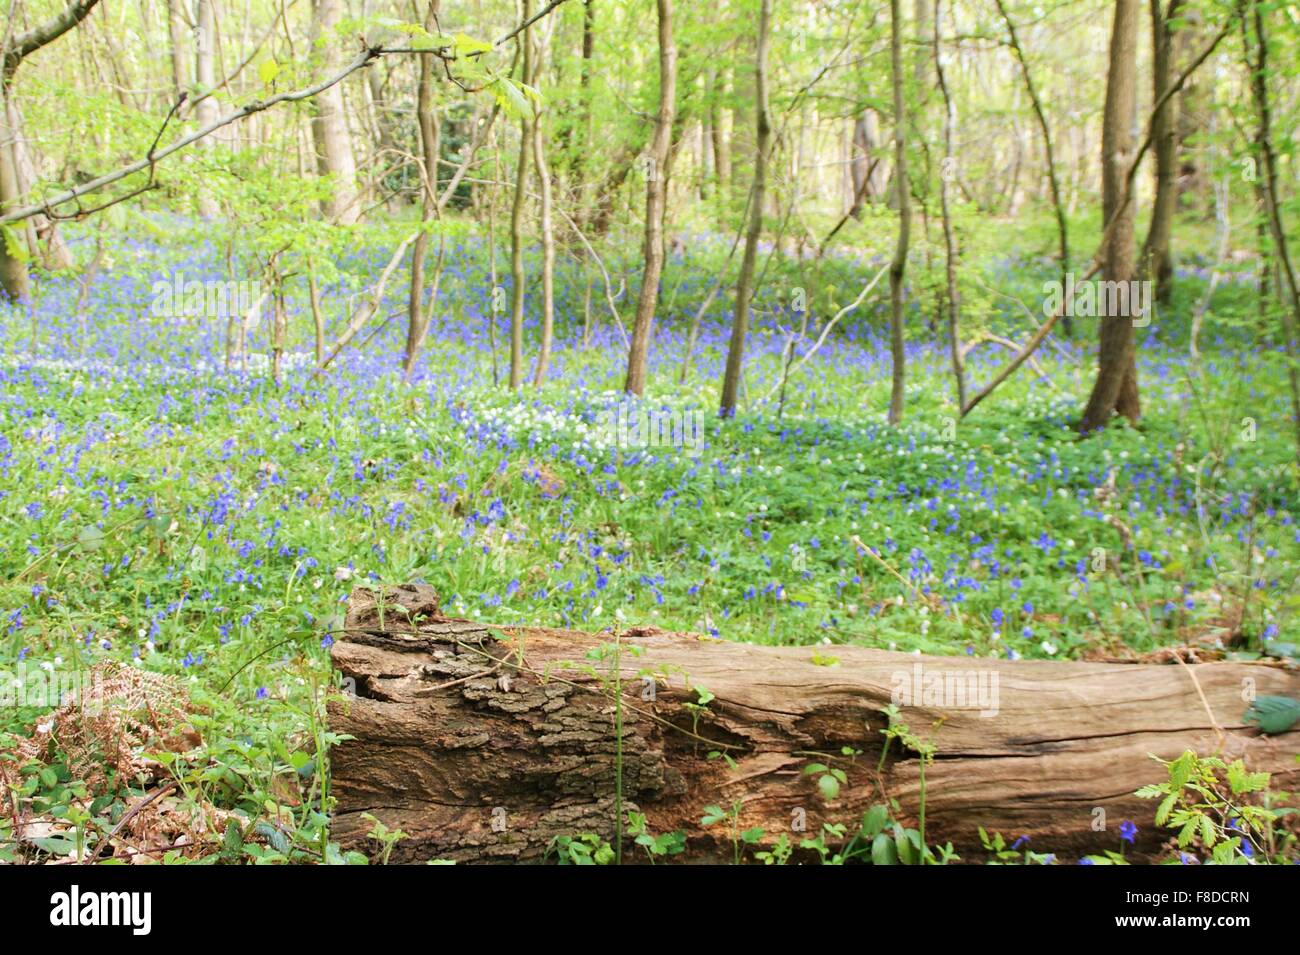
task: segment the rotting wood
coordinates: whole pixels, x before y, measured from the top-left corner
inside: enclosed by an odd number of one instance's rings
[[[894,743],[878,776],[886,707],[899,698],[903,721],[938,749],[925,771],[927,842],[951,842],[967,860],[983,859],[976,827],[1030,839],[1029,847],[1065,859],[1120,846],[1119,822],[1133,819],[1139,830],[1130,858],[1154,857],[1169,834],[1153,827],[1154,802],[1135,798],[1133,791],[1164,776],[1151,754],[1169,759],[1188,749],[1244,759],[1251,769],[1273,772],[1277,788],[1294,790],[1300,782],[1300,731],[1267,738],[1241,722],[1250,693],[1300,696],[1300,674],[1274,666],[1242,663],[1184,665],[1112,664],[917,656],[857,647],[755,646],[639,626],[620,634],[623,809],[645,813],[651,833],[684,832],[687,861],[728,861],[733,857],[730,825],[701,826],[705,806],[740,804],[739,829],[762,827],[768,845],[785,832],[795,844],[830,822],[854,827],[865,809],[888,798],[898,800],[903,821],[916,825],[920,781],[918,757]],[[374,853],[365,812],[409,834],[393,851],[393,862],[542,860],[554,837],[590,832],[613,837],[616,768],[611,666],[586,654],[614,644],[615,636],[542,628],[501,628],[441,616],[432,589],[410,584],[376,594],[357,589],[331,652],[352,696],[331,706],[332,729],[353,737],[332,750],[335,835],[344,846]],[[900,693],[935,679],[993,693],[989,699],[909,699]],[[849,781],[829,803],[804,768],[815,761],[843,768]],[[684,704],[697,702],[700,687],[715,698],[693,714]],[[851,759],[840,754],[845,746],[861,752]]]

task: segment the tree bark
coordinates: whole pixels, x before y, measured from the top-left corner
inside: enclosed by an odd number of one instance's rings
[[[425,225],[413,244],[408,304],[408,329],[403,366],[403,377],[409,380],[413,373],[417,356],[427,334],[429,317],[424,308],[425,268],[429,235],[427,224],[438,217],[438,162],[440,154],[440,126],[433,100],[433,56],[421,55],[417,85],[417,101],[416,114],[423,166],[422,181],[422,221]],[[426,10],[425,29],[434,32],[437,24],[438,0],[431,0]],[[438,265],[440,274],[442,260],[440,247]],[[437,295],[437,282],[435,278],[433,295]]]
[[[1181,0],[1169,0],[1167,9],[1162,11],[1160,0],[1149,0],[1152,31],[1153,57],[1153,102],[1165,100],[1152,119],[1152,131],[1156,186],[1151,217],[1141,259],[1143,278],[1155,282],[1155,300],[1166,305],[1171,298],[1173,273],[1171,250],[1172,223],[1177,201],[1177,99],[1165,96],[1170,85],[1175,46],[1173,21],[1181,15]]]
[[[196,107],[196,118],[199,126],[205,126],[218,119],[219,107],[214,89],[216,82],[215,60],[216,40],[215,15],[212,0],[197,0],[195,44],[195,81],[200,99]],[[205,218],[215,217],[219,211],[218,205],[210,190],[202,185],[198,193],[198,207],[200,215]],[[200,151],[209,151],[216,145],[214,138],[206,137],[198,143]]]
[[[758,244],[762,231],[768,155],[771,134],[767,82],[768,54],[772,0],[761,0],[755,72],[756,130],[754,173],[749,212],[750,217],[736,290],[733,319],[720,402],[720,416],[734,417],[743,367],[744,350],[751,302],[754,291],[754,277]]]
[[[951,366],[953,371],[959,415],[966,405],[965,378],[960,330],[960,297],[957,279],[957,248],[949,201],[950,183],[954,176],[951,171],[955,170],[956,159],[953,154],[953,128],[955,124],[955,109],[947,83],[942,57],[942,31],[941,0],[934,0],[933,23],[933,44],[936,78],[942,97],[944,108],[943,136],[944,158],[940,173],[940,200],[945,249],[946,304]]]
[[[555,306],[554,291],[554,274],[556,251],[553,223],[553,201],[551,175],[546,158],[544,111],[540,104],[534,104],[531,146],[539,190],[539,227],[542,249],[542,272],[541,276],[542,298],[541,335],[538,358],[533,381],[534,387],[540,387],[546,378],[553,347]],[[544,51],[540,44],[536,52],[531,83],[536,84]]]
[[[1062,288],[1066,288],[1069,262],[1068,224],[1057,172],[1053,143],[1047,119],[1014,24],[1002,0],[997,0],[997,6],[1002,18],[1008,29],[1009,39],[1021,69],[1022,77],[1043,137],[1046,166],[1057,224]],[[1066,337],[1072,337],[1073,325],[1069,316],[1063,316],[1062,324]]]
[[[12,138],[13,162],[19,196],[27,196],[39,178],[31,147],[24,133],[24,120],[18,104],[13,96],[9,95],[3,104],[8,112],[8,123]],[[33,256],[41,254],[47,267],[53,270],[73,268],[75,262],[56,222],[42,214],[34,216],[28,221],[33,235],[39,240],[32,250]]]
[[[1102,273],[1107,281],[1127,283],[1134,275],[1134,203],[1128,198],[1127,175],[1136,155],[1132,129],[1136,91],[1137,0],[1116,0],[1111,42],[1102,137],[1103,193],[1103,220],[1109,237],[1102,256]],[[1084,434],[1105,426],[1115,412],[1136,421],[1140,414],[1132,315],[1123,314],[1102,316],[1097,376],[1079,427]]]
[[[904,413],[905,375],[903,288],[910,234],[910,194],[906,158],[906,115],[904,105],[902,54],[902,26],[899,0],[891,0],[891,65],[895,134],[895,186],[899,216],[897,239],[889,274],[890,298],[890,336],[892,369],[890,402],[888,420],[891,425],[900,424]]]
[[[657,0],[660,84],[658,110],[648,156],[643,254],[644,262],[642,279],[633,326],[624,391],[639,396],[643,395],[646,386],[648,354],[664,261],[664,226],[669,168],[669,154],[676,113],[676,83],[677,53],[673,35],[673,0]]]
[[[188,47],[186,36],[187,31],[183,11],[183,0],[167,0],[168,19],[173,93],[173,100],[179,99],[180,95],[189,89],[189,72],[185,55]]]
[[[512,286],[511,333],[509,386],[512,391],[518,390],[523,383],[523,334],[525,283],[523,260],[523,220],[526,201],[529,158],[531,147],[531,117],[526,112],[520,119],[520,144],[511,217],[511,264]],[[530,78],[532,74],[532,59],[531,27],[523,31],[518,40],[523,50],[522,76]],[[532,0],[522,0],[522,22],[527,23],[532,14]]]
[[[1282,338],[1290,391],[1298,461],[1300,458],[1300,374],[1297,370],[1297,353],[1300,334],[1300,288],[1290,254],[1278,198],[1277,163],[1271,132],[1271,109],[1268,91],[1268,37],[1258,0],[1250,0],[1250,19],[1254,28],[1255,63],[1250,62],[1250,47],[1252,43],[1246,30],[1245,0],[1239,0],[1238,7],[1242,20],[1247,64],[1250,69],[1252,95],[1258,124],[1255,140],[1255,147],[1263,166],[1263,174],[1259,181],[1274,252],[1279,266],[1279,295],[1284,297],[1282,305]]]
[[[0,213],[9,212],[19,203],[24,192],[20,170],[18,111],[8,101],[13,92],[12,82],[16,71],[24,58],[57,39],[81,23],[97,5],[98,0],[72,0],[63,10],[33,28],[16,33],[7,27],[0,39],[0,168]],[[12,301],[26,300],[30,294],[30,283],[26,259],[20,249],[18,237],[11,227],[0,228],[0,297]]]
[[[22,250],[18,233],[14,227],[6,225],[0,232],[0,295],[10,302],[26,301],[30,296],[30,283],[25,252]],[[15,132],[8,118],[7,100],[9,93],[7,81],[0,75],[0,211],[8,210],[20,201],[15,150]]]
[[[729,192],[732,179],[732,168],[730,146],[730,133],[731,121],[730,110],[719,101],[730,92],[724,73],[716,72],[710,75],[709,125],[712,149],[713,169],[718,195],[725,197]]]
[[[499,628],[440,616],[432,589],[414,584],[374,593],[358,589],[331,652],[350,695],[330,705],[331,730],[352,737],[331,750],[332,792],[337,800],[332,834],[344,847],[377,853],[367,813],[408,834],[394,846],[391,862],[513,862],[542,860],[555,836],[594,833],[612,842],[620,809],[645,814],[651,834],[682,832],[686,861],[733,861],[733,832],[761,827],[763,834],[745,853],[769,848],[784,833],[794,845],[836,822],[853,830],[867,808],[897,799],[899,821],[916,827],[922,810],[928,844],[952,843],[966,862],[982,859],[977,827],[1029,840],[1034,851],[1057,853],[1062,861],[1120,846],[1120,822],[1138,825],[1129,860],[1158,857],[1170,832],[1154,825],[1155,801],[1134,798],[1135,790],[1166,777],[1151,755],[1171,760],[1186,750],[1244,760],[1251,770],[1272,772],[1278,790],[1300,786],[1300,768],[1293,759],[1300,730],[1268,738],[1243,724],[1243,686],[1263,696],[1300,694],[1300,675],[1267,665],[1232,663],[1177,665],[1059,662],[918,656],[850,646],[835,647],[833,665],[819,665],[811,647],[752,646],[640,626],[615,636],[538,628]],[[938,757],[923,767],[917,753],[898,744],[883,746],[891,703],[912,732],[936,747]],[[817,761],[845,772],[846,783],[828,801],[806,768]],[[710,805],[739,807],[735,825],[700,823]],[[955,687],[984,688],[961,699]]]
[[[342,87],[336,84],[320,92],[314,100],[314,112],[311,123],[320,175],[333,177],[332,193],[323,210],[330,219],[341,224],[353,224],[359,220],[360,210],[357,202],[356,165],[347,125]],[[319,56],[322,69],[328,72],[337,68],[340,63],[337,38],[332,34],[343,13],[341,0],[315,0],[311,36],[314,52]],[[205,4],[211,0],[199,0]]]

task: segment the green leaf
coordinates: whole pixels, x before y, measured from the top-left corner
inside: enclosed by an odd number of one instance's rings
[[[1163,825],[1167,822],[1169,815],[1173,808],[1179,794],[1176,792],[1168,795],[1166,799],[1162,801],[1155,815],[1155,823],[1158,825]]]
[[[271,85],[279,74],[281,70],[280,66],[274,58],[268,58],[260,63],[258,67],[258,75],[262,83],[267,86]]]
[[[491,85],[495,99],[502,109],[511,117],[519,117],[525,115],[528,111],[528,103],[516,85],[506,77],[498,77]]]
[[[862,828],[866,836],[873,837],[883,831],[888,822],[888,811],[884,805],[874,805],[864,813]]]
[[[458,58],[473,54],[492,52],[493,48],[491,43],[479,40],[462,33],[456,33],[453,39],[455,54]]]
[[[1244,722],[1256,726],[1265,734],[1274,735],[1286,732],[1300,720],[1300,701],[1280,696],[1263,696],[1258,698],[1246,712],[1243,718]]]
[[[1228,767],[1228,779],[1232,792],[1237,795],[1245,793],[1261,791],[1267,788],[1270,778],[1270,774],[1266,772],[1249,773],[1241,760],[1237,760]]]
[[[104,546],[105,540],[104,532],[98,527],[92,524],[82,528],[76,540],[83,550],[91,552],[98,551]]]
[[[832,774],[825,774],[820,777],[818,781],[818,787],[824,799],[831,801],[837,798],[840,792],[840,783]]]
[[[7,223],[0,224],[0,237],[2,237],[9,256],[23,263],[28,262],[30,258],[29,251],[20,239],[17,230]]]
[[[874,865],[895,865],[898,861],[897,853],[893,839],[887,834],[882,832],[876,835],[872,842],[871,849],[872,861]]]

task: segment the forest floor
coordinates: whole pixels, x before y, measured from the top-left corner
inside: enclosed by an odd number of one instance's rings
[[[80,672],[109,659],[174,676],[206,713],[194,720],[201,746],[173,760],[180,783],[168,799],[204,801],[276,834],[245,852],[264,858],[331,858],[319,767],[331,737],[321,715],[333,683],[327,653],[344,598],[359,583],[429,582],[450,614],[488,621],[600,629],[625,620],[761,643],[855,645],[938,654],[1064,659],[1139,658],[1186,643],[1208,658],[1300,655],[1300,531],[1285,376],[1249,330],[1252,290],[1244,279],[1221,286],[1195,363],[1188,356],[1184,318],[1204,287],[1203,274],[1186,270],[1173,316],[1139,332],[1143,420],[1082,441],[1073,428],[1091,382],[1094,329],[1083,319],[964,421],[956,421],[946,344],[926,332],[926,313],[913,306],[906,422],[885,426],[890,367],[879,294],[791,377],[778,415],[784,334],[797,321],[769,291],[754,322],[742,409],[734,422],[715,417],[728,310],[721,300],[708,309],[690,374],[678,385],[687,327],[712,278],[717,256],[671,262],[650,366],[651,396],[630,407],[620,394],[626,351],[595,284],[583,343],[586,280],[579,270],[560,274],[558,345],[547,383],[514,399],[494,383],[487,256],[469,242],[450,249],[438,319],[412,381],[398,372],[404,313],[317,378],[310,369],[310,313],[291,303],[292,352],[278,386],[268,374],[265,328],[256,329],[251,363],[224,371],[224,322],[156,316],[146,306],[158,276],[217,274],[221,258],[210,246],[125,242],[79,309],[77,280],[49,279],[30,314],[16,309],[0,320],[0,668],[21,683],[24,671]],[[24,773],[24,787],[48,824],[15,845],[9,819],[0,820],[0,858],[79,852],[143,790],[126,778],[111,792],[88,793],[64,760],[49,754],[48,765]],[[335,321],[387,251],[380,243],[350,261],[325,297]],[[620,413],[685,426],[677,444],[648,446],[618,428]],[[0,732],[29,738],[50,708],[23,701],[0,709]],[[1016,305],[988,304],[982,326],[1022,339],[1028,323]],[[1002,277],[1022,268],[1021,293],[1033,307],[1050,265],[991,264]],[[971,380],[985,381],[1006,355],[991,344],[971,352]],[[877,267],[844,262],[845,302]],[[170,849],[175,858],[236,851],[220,843]],[[403,312],[406,292],[395,285],[380,316]],[[495,335],[498,375],[507,359],[505,321]]]

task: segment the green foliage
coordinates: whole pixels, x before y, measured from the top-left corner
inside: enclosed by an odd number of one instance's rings
[[[1175,831],[1178,849],[1198,852],[1214,864],[1238,864],[1284,861],[1282,856],[1295,841],[1294,834],[1276,825],[1285,817],[1295,813],[1291,808],[1272,808],[1273,795],[1269,793],[1270,773],[1249,771],[1240,759],[1228,763],[1218,757],[1201,757],[1189,750],[1176,759],[1167,761],[1152,757],[1166,768],[1169,778],[1164,782],[1143,787],[1136,793],[1140,798],[1160,800],[1155,815],[1155,824]]]
[[[1263,696],[1256,699],[1243,716],[1243,722],[1258,726],[1262,733],[1275,734],[1285,733],[1300,720],[1300,701],[1288,697],[1272,696]]]
[[[547,855],[548,860],[554,854],[559,865],[607,865],[614,861],[615,854],[609,843],[593,833],[584,833],[572,836],[562,835],[553,838],[548,848]]]

